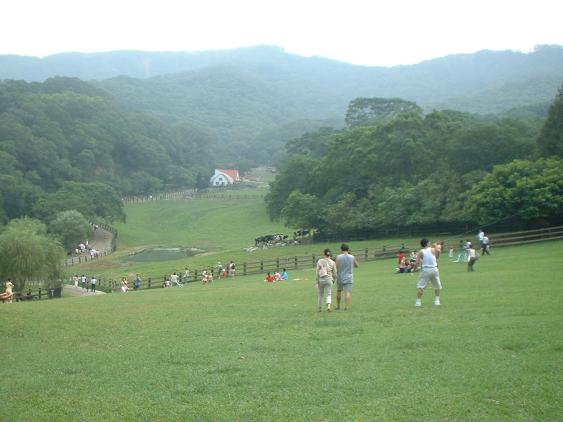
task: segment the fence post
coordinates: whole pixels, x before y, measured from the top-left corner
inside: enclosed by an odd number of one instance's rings
[[[148,279],[148,289],[152,288],[151,287],[151,283],[152,281],[150,277]]]
[[[279,262],[279,257],[277,257],[276,260],[276,269],[278,272],[280,267]]]
[[[260,263],[260,270],[262,274],[263,271],[263,260],[261,260]]]
[[[243,274],[246,275],[247,273],[247,265],[246,263],[247,262],[243,263]]]
[[[368,256],[369,252],[368,248],[365,248],[364,259],[366,261],[368,261]]]
[[[314,253],[312,256],[312,265],[315,266],[316,261],[316,257]]]
[[[296,255],[294,258],[294,268],[297,269],[298,267],[298,258]]]
[[[39,288],[38,295],[38,299],[41,300],[42,294],[42,290],[43,289]]]

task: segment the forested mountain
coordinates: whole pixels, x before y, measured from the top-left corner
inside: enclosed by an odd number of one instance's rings
[[[509,51],[482,51],[477,53],[453,55],[426,61],[415,65],[388,67],[357,66],[319,57],[308,58],[288,53],[277,47],[258,46],[231,50],[188,53],[126,51],[89,54],[74,53],[60,54],[41,58],[14,56],[0,56],[0,79],[22,79],[30,81],[40,81],[56,75],[77,77],[84,80],[102,80],[123,75],[140,79],[195,71],[197,76],[187,78],[205,78],[205,69],[210,69],[209,79],[216,77],[216,67],[222,68],[222,81],[231,70],[234,83],[241,77],[239,72],[244,72],[247,81],[259,86],[265,82],[272,89],[282,92],[299,104],[322,93],[327,97],[317,101],[321,109],[307,113],[317,113],[321,118],[334,117],[331,112],[338,110],[341,116],[349,101],[357,97],[398,97],[417,102],[423,107],[460,108],[453,105],[462,106],[464,111],[479,112],[498,112],[518,106],[550,101],[563,78],[563,46],[541,46],[529,54]],[[507,93],[487,107],[481,100],[496,98],[499,92]],[[463,101],[464,97],[473,97],[472,101]],[[333,109],[323,108],[330,103]],[[180,77],[179,84],[187,77]],[[235,85],[233,93],[238,92]]]
[[[90,183],[97,182],[114,187],[119,194],[147,193],[168,188],[194,186],[200,173],[210,173],[213,164],[210,139],[198,130],[186,125],[167,126],[158,119],[144,114],[128,112],[120,108],[107,93],[77,79],[53,78],[41,83],[29,83],[21,81],[0,81],[0,222],[24,215],[36,215],[44,213],[44,209],[34,208],[36,203],[64,188],[66,182]],[[66,191],[73,190],[66,184]]]
[[[435,109],[453,109],[484,114],[496,113],[545,114],[549,103],[563,80],[563,46],[541,46],[531,53],[481,51],[474,54],[453,55],[408,66],[384,67],[357,66],[319,57],[308,58],[288,53],[277,47],[259,46],[232,50],[191,53],[117,52],[90,54],[71,53],[39,58],[0,55],[0,78],[39,80],[56,75],[79,77],[113,98],[117,105],[130,112],[151,114],[167,124],[193,127],[216,141],[213,153],[218,164],[243,169],[258,163],[268,162],[277,164],[289,135],[295,137],[324,126],[341,128],[347,105],[357,97],[400,98],[415,102],[427,113]]]

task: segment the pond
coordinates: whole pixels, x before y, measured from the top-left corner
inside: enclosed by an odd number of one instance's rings
[[[126,261],[139,262],[151,262],[166,261],[179,260],[187,257],[196,255],[204,252],[203,250],[196,248],[172,248],[158,247],[156,248],[147,248],[133,255],[125,257]]]

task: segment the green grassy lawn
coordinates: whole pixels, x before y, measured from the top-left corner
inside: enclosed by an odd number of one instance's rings
[[[4,359],[0,392],[3,399],[2,420],[268,420],[394,420],[557,421],[563,413],[563,355],[562,266],[563,241],[495,249],[492,256],[479,259],[475,273],[467,273],[465,265],[452,263],[443,255],[440,266],[444,289],[441,307],[432,307],[432,291],[426,291],[423,309],[414,309],[416,276],[393,274],[394,260],[365,263],[357,271],[350,312],[317,313],[312,269],[290,273],[290,282],[266,285],[259,276],[217,281],[209,287],[193,283],[185,287],[6,305],[0,305],[0,329]]]
[[[260,234],[270,234],[272,230],[287,231],[282,224],[272,224],[267,216],[263,199],[258,197],[240,200],[235,195],[233,200],[201,199],[174,201],[157,201],[139,204],[128,204],[125,208],[128,224],[116,224],[119,234],[119,248],[125,248],[151,245],[170,246],[186,246],[195,247],[208,251],[218,251],[254,244],[254,238]],[[252,227],[249,231],[249,221]],[[257,190],[248,190],[252,193]]]

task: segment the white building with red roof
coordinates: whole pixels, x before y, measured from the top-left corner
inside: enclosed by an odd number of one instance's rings
[[[210,180],[210,186],[227,186],[241,181],[240,175],[238,170],[226,169],[215,169],[215,173]]]

